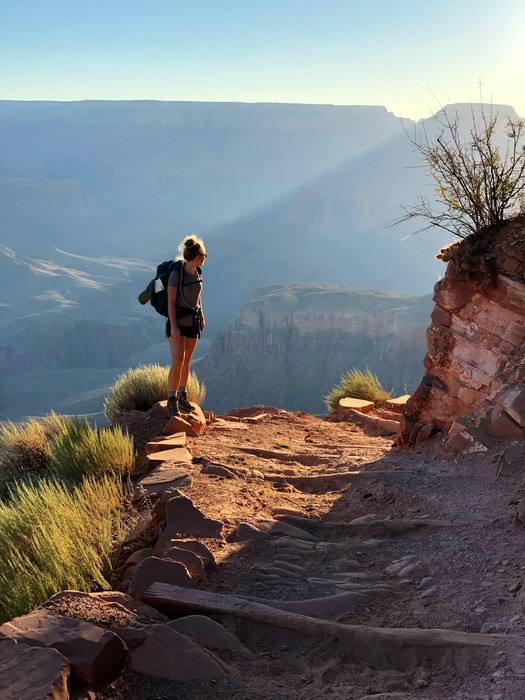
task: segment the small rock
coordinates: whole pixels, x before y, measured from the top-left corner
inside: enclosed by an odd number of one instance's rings
[[[434,586],[430,588],[421,593],[419,597],[421,599],[425,599],[430,597],[435,594],[438,590],[438,586]]]
[[[522,582],[523,581],[519,580],[511,584],[507,589],[509,593],[515,593],[522,588]]]
[[[398,576],[401,578],[405,578],[410,574],[417,569],[418,565],[417,563],[413,563],[415,564],[410,564],[406,566],[399,571]]]
[[[423,578],[419,584],[418,588],[424,588],[433,582],[433,579],[430,577],[425,577],[427,578]]]
[[[428,683],[426,680],[422,679],[421,679],[417,681],[415,685],[419,688],[424,688],[428,687]]]

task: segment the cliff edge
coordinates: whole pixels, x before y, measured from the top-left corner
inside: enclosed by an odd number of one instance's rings
[[[521,214],[490,238],[465,239],[444,250],[441,256],[448,264],[445,277],[436,284],[434,291],[435,306],[426,336],[427,352],[424,359],[425,375],[407,403],[397,438],[399,447],[408,447],[423,442],[433,435],[442,433],[444,448],[453,452],[485,451],[499,439],[520,440],[525,439],[525,216]]]

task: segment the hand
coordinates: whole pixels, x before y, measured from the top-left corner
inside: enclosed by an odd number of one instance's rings
[[[202,317],[200,323],[200,328],[201,332],[203,332],[205,328],[205,321],[204,317]]]
[[[179,329],[176,325],[172,325],[171,330],[171,336],[175,341],[180,342],[182,337]]]

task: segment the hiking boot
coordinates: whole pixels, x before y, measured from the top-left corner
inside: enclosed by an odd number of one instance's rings
[[[180,411],[178,398],[175,396],[168,398],[167,407],[167,412],[170,417],[177,417],[181,415],[181,411]]]
[[[182,413],[188,413],[192,412],[193,408],[192,404],[189,402],[188,397],[185,391],[177,395],[179,408]]]

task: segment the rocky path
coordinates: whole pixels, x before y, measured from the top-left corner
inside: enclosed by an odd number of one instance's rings
[[[522,635],[525,567],[523,529],[515,523],[516,502],[524,495],[523,468],[496,475],[495,455],[473,456],[459,460],[435,456],[429,443],[418,451],[398,452],[386,438],[369,438],[356,425],[326,422],[305,414],[280,412],[238,420],[215,420],[200,437],[172,440],[166,462],[155,451],[167,445],[149,443],[151,470],[144,483],[143,516],[112,583],[120,592],[91,595],[61,594],[43,609],[101,626],[123,638],[131,654],[119,679],[92,692],[90,698],[106,699],[268,700],[334,698],[521,700],[525,695],[525,646]],[[137,439],[139,445],[154,437],[157,425],[152,420]],[[126,593],[150,607],[136,607]]]
[[[519,700],[525,693],[525,647],[521,636],[525,595],[522,590],[525,567],[523,531],[514,523],[515,503],[523,494],[523,475],[517,470],[514,474],[497,476],[489,455],[457,461],[434,456],[430,448],[406,453],[392,450],[390,440],[368,437],[353,425],[328,423],[304,414],[279,413],[248,422],[215,422],[202,437],[187,441],[195,460],[191,470],[192,486],[183,491],[207,517],[224,522],[223,539],[203,539],[214,554],[219,570],[210,576],[200,598],[161,584],[152,586],[143,599],[173,616],[196,612],[214,617],[251,652],[242,658],[227,658],[236,672],[225,678],[183,689],[158,678],[150,696],[136,674],[128,674],[124,682],[136,686],[132,697],[302,698],[484,698],[492,700]]]

